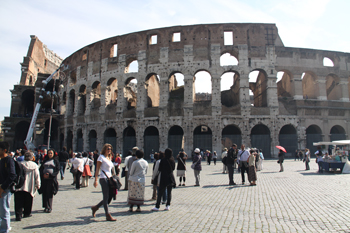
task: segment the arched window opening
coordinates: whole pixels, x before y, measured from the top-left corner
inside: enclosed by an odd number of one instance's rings
[[[304,99],[317,99],[318,95],[318,86],[316,82],[316,78],[313,74],[309,72],[306,72],[302,74],[302,81],[303,93]]]
[[[117,137],[116,137],[117,135],[115,129],[111,128],[108,128],[104,133],[104,143],[108,143],[112,145],[113,149],[113,152],[115,155],[116,151],[116,141]]]
[[[137,98],[137,80],[134,78],[129,78],[126,82],[126,84],[124,88],[124,97],[126,101],[126,106],[127,110],[134,109],[136,108]]]
[[[282,71],[278,72],[277,73],[277,81],[276,79],[277,86],[277,91],[278,97],[291,97],[292,95],[292,84],[290,75],[286,72]]]
[[[75,91],[73,90],[71,90],[69,94],[68,110],[67,112],[68,116],[72,116],[74,112],[75,104]]]
[[[118,82],[116,78],[112,78],[108,80],[107,85],[107,89],[106,94],[107,104],[117,104],[118,94]]]
[[[330,137],[331,141],[344,140],[346,140],[346,135],[345,130],[342,126],[336,125],[332,127],[330,131]]]
[[[150,127],[147,127],[144,133],[144,149],[145,147],[144,153],[145,159],[149,159],[152,152],[158,152],[159,150],[159,132],[157,128],[153,126],[148,126]]]
[[[327,100],[340,100],[342,96],[342,90],[340,85],[340,78],[333,74],[331,74],[326,77],[326,86]]]
[[[202,151],[203,151],[207,150],[212,151],[212,132],[210,128],[208,126],[204,125],[200,125],[194,129],[193,136],[193,149],[198,148]]]
[[[130,126],[128,126],[128,127],[124,129],[123,134],[123,157],[125,157],[127,156],[129,151],[131,151],[134,146],[136,146],[136,133],[134,129]]]
[[[221,81],[220,85],[221,93],[221,104],[227,107],[231,107],[239,104],[239,88],[240,90],[239,83],[239,74],[235,72],[230,71],[225,73],[221,76]]]
[[[100,82],[97,81],[93,83],[92,87],[92,91],[91,93],[92,97],[91,108],[96,110],[97,109],[101,106],[101,86]]]
[[[261,124],[257,124],[259,125],[254,126],[251,131],[251,146],[255,148],[262,149],[265,159],[271,157],[271,139],[270,132],[269,128],[265,125]]]
[[[250,95],[251,105],[257,107],[267,107],[267,77],[266,73],[262,70],[254,70],[256,71],[252,71],[249,75],[249,88],[252,92],[250,93]]]
[[[323,62],[323,66],[330,67],[334,67],[334,62],[329,58],[328,57],[324,57]]]
[[[171,148],[173,151],[173,156],[176,157],[180,151],[184,149],[184,133],[183,129],[179,126],[175,125],[170,128],[168,134],[168,148]]]
[[[231,147],[233,143],[235,144],[240,148],[242,140],[241,131],[237,126],[233,125],[227,125],[222,131],[222,137],[221,142],[222,140],[222,146],[228,149],[229,148]]]
[[[194,88],[195,97],[195,101],[211,101],[212,95],[212,88],[211,75],[206,71],[200,71],[196,73],[194,79],[195,83]]]
[[[287,152],[286,155],[289,156],[294,156],[295,152],[298,148],[298,145],[297,132],[294,126],[290,125],[286,125],[281,128],[279,136],[279,144],[285,148]]]
[[[139,68],[138,63],[138,61],[136,60],[132,61],[125,69],[125,73],[137,73]]]
[[[234,66],[238,65],[238,61],[236,57],[232,56],[230,53],[227,53],[223,54],[220,58],[220,66]]]
[[[78,103],[78,116],[84,115],[85,114],[86,106],[86,87],[87,86],[84,85],[80,86],[79,90]]]
[[[159,81],[160,83],[159,76],[156,74],[150,74],[146,77],[145,86],[147,97],[146,107],[149,108],[153,107],[157,107],[159,106],[160,94],[160,86]]]
[[[73,132],[70,130],[68,130],[67,135],[67,151],[69,152],[73,150]]]
[[[22,100],[22,102],[23,116],[30,117],[32,116],[34,108],[34,90],[33,90],[27,89],[29,90],[25,90],[22,94],[21,102]],[[18,113],[21,114],[22,114],[22,113]]]
[[[315,125],[310,125],[306,130],[306,149],[307,147],[310,151],[312,155],[313,154],[316,152],[316,147],[313,146],[314,141],[315,142],[318,142],[323,141],[322,131],[319,126]]]
[[[71,86],[76,84],[77,80],[76,74],[76,70],[72,71],[71,70],[70,76],[70,80]]]
[[[96,147],[97,143],[97,134],[95,130],[91,130],[89,133],[89,151],[92,152],[96,150],[97,146]]]
[[[77,145],[76,149],[77,147],[77,152],[83,152],[83,134],[81,129],[78,129],[77,134]]]
[[[23,148],[24,148],[24,141],[26,138],[27,134],[30,124],[30,123],[26,121],[22,121],[18,123],[17,123],[15,127],[14,143],[13,147],[15,148],[9,148],[14,150],[16,149]]]

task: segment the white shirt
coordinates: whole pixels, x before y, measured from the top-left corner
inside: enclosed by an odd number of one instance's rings
[[[128,171],[128,166],[127,166],[129,158],[133,157],[130,155],[126,157],[125,158],[124,164],[125,168],[125,171]]]
[[[84,160],[81,158],[75,158],[71,160],[71,162],[74,168],[78,169],[81,173],[82,172],[84,171]]]
[[[107,178],[103,172],[103,171],[108,175],[106,176],[110,177],[112,176],[111,171],[112,168],[114,167],[112,161],[111,161],[105,157],[105,156],[101,154],[98,158],[97,162],[102,162],[101,166],[100,167],[100,178]]]
[[[148,162],[142,158],[133,162],[131,167],[130,172],[129,180],[136,182],[143,183],[145,183],[145,175],[147,174],[148,166]]]
[[[247,161],[249,157],[250,154],[248,150],[243,150],[245,151],[239,150],[238,155],[237,153],[238,158],[237,156],[238,161]]]

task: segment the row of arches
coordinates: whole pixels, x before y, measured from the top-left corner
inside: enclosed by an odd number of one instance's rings
[[[116,78],[111,78],[105,84],[95,81],[89,88],[84,84],[79,87],[77,95],[75,89],[71,89],[68,94],[67,116],[72,115],[76,111],[78,115],[84,115],[88,104],[92,111],[99,108],[102,104],[106,107],[112,107],[120,106],[125,111],[137,108],[137,98],[145,98],[143,108],[150,108],[159,107],[161,100],[162,89],[167,89],[168,97],[167,103],[174,101],[185,102],[185,88],[192,88],[192,98],[192,102],[205,101],[211,101],[213,93],[220,91],[221,104],[226,107],[232,107],[240,105],[241,77],[238,71],[231,70],[226,72],[220,77],[219,82],[213,79],[209,72],[205,70],[199,70],[193,77],[191,85],[181,72],[174,72],[170,74],[167,80],[163,81],[157,73],[151,73],[146,76],[144,80],[140,82],[134,77],[130,77],[120,86]],[[341,86],[346,84],[342,83],[340,77],[334,74],[330,74],[325,77],[325,84],[324,86],[315,73],[307,71],[300,76],[302,93],[298,93],[295,89],[299,89],[293,83],[294,77],[289,70],[278,71],[276,79],[277,85],[277,97],[291,97],[302,94],[304,99],[324,99],[323,95],[326,95],[327,100],[340,100],[349,98],[349,93],[344,93],[347,89],[350,93],[350,88],[345,88]],[[252,71],[249,75],[249,92],[251,105],[257,107],[268,107],[268,76],[265,70],[258,69]],[[63,94],[63,105],[66,105],[66,91]],[[78,100],[77,109],[75,109],[76,103],[74,102]],[[104,100],[100,101],[103,96]],[[140,84],[143,88],[139,87]]]

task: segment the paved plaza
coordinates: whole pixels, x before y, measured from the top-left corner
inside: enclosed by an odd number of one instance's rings
[[[95,189],[91,178],[89,187],[74,191],[72,184],[72,177],[69,171],[63,181],[59,180],[60,190],[54,198],[53,210],[50,214],[44,213],[41,204],[41,196],[37,195],[34,200],[32,217],[23,219],[19,222],[15,222],[13,196],[11,202],[11,220],[12,232],[129,232],[350,232],[350,175],[327,173],[321,174],[317,173],[317,165],[313,159],[311,163],[311,170],[305,172],[305,165],[300,161],[286,160],[284,164],[285,171],[281,173],[275,159],[264,161],[263,170],[258,173],[257,186],[241,185],[241,175],[235,170],[234,178],[237,186],[228,186],[228,174],[222,174],[222,163],[218,162],[216,166],[212,165],[208,166],[206,162],[202,162],[201,187],[194,187],[194,177],[192,169],[188,166],[186,186],[174,188],[170,211],[162,211],[166,207],[161,205],[161,211],[157,212],[149,211],[154,207],[155,201],[150,200],[152,193],[151,179],[152,165],[149,166],[146,187],[146,201],[141,213],[130,213],[126,203],[127,191],[118,191],[117,200],[111,202],[110,211],[113,217],[117,218],[117,222],[106,222],[103,207],[98,211],[95,219],[91,215],[91,206],[97,204],[102,198],[100,185]]]

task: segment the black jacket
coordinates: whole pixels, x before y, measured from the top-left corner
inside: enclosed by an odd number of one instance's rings
[[[160,176],[160,181],[159,186],[161,187],[166,187],[164,186],[172,185],[174,188],[176,185],[175,178],[173,172],[175,168],[175,161],[164,158],[162,158],[160,163],[159,166]]]
[[[17,177],[15,169],[14,159],[12,157],[8,156],[0,160],[0,180],[1,188],[4,190],[8,189],[9,187],[16,178]]]

